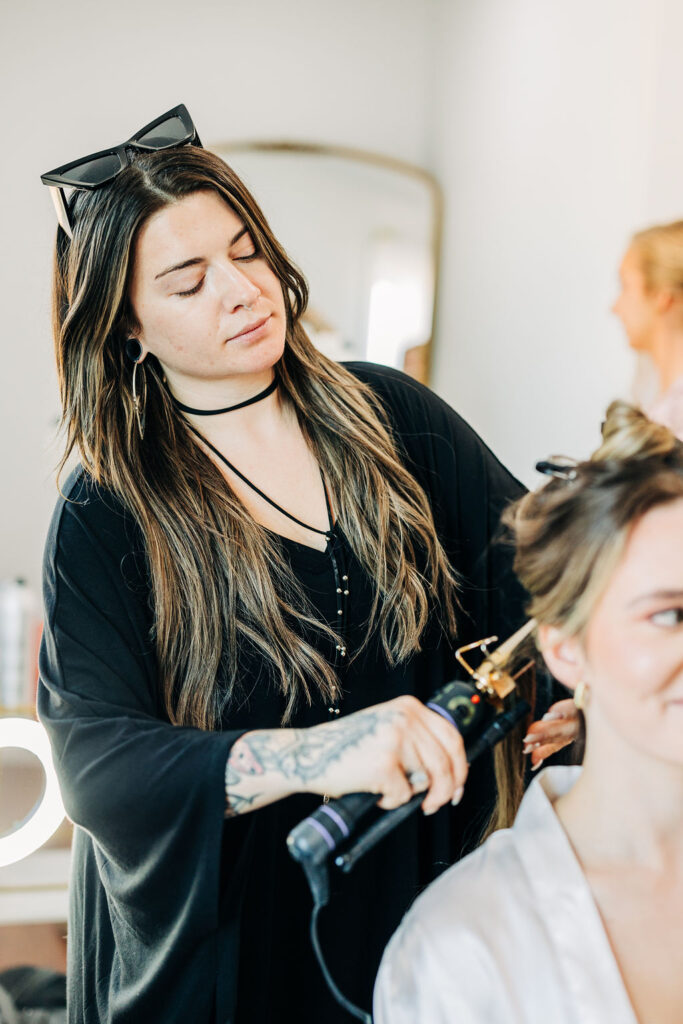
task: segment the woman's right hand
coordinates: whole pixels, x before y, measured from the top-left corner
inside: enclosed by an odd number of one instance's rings
[[[379,794],[378,806],[392,810],[408,801],[416,792],[427,791],[422,806],[426,814],[432,813],[448,802],[459,802],[468,771],[463,741],[458,731],[442,717],[411,696],[403,696],[355,713],[343,719],[318,726],[310,730],[309,747],[317,752],[318,772],[309,782],[309,791],[336,797],[351,792],[369,792]]]
[[[408,801],[415,793],[426,791],[422,809],[429,815],[447,802],[458,803],[461,797],[468,770],[462,738],[453,726],[414,697],[402,696],[354,713],[346,717],[306,729],[286,729],[255,731],[244,735],[234,744],[228,762],[227,782],[228,814],[244,813],[295,792],[309,792],[334,798],[352,792],[370,792],[379,795],[378,806],[391,810]]]

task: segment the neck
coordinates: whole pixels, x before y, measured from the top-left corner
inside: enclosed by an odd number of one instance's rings
[[[659,375],[660,389],[662,393],[668,390],[679,376],[683,375],[683,329],[663,328],[655,334],[652,343],[650,353]]]
[[[279,389],[275,388],[261,398],[257,398],[264,390],[268,390],[276,377],[272,366],[262,373],[246,375],[227,381],[192,382],[184,386],[176,380],[168,379],[170,389],[177,402],[186,407],[181,413],[199,433],[221,451],[230,452],[237,459],[249,457],[249,452],[263,445],[271,447],[280,443],[284,432],[291,426],[292,415],[287,403],[283,401]],[[200,415],[198,411],[212,410],[210,415]],[[257,401],[249,402],[256,397]]]
[[[633,747],[604,723],[589,723],[584,766],[579,780],[569,793],[557,801],[556,810],[585,869],[603,867],[607,864],[630,864],[659,871],[667,868],[683,872],[683,769],[680,765],[664,761]]]
[[[218,380],[189,378],[166,371],[168,387],[175,400],[183,405],[200,410],[211,410],[222,409],[242,403],[257,395],[271,384],[275,376],[274,368],[270,367],[255,373],[237,375],[231,378]]]

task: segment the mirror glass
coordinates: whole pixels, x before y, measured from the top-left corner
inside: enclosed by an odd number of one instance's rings
[[[309,282],[310,296],[305,326],[313,342],[330,357],[339,360],[362,359],[394,366],[427,383],[438,270],[441,195],[434,179],[422,169],[378,155],[334,147],[264,142],[208,145],[232,166],[254,195],[279,241]]]

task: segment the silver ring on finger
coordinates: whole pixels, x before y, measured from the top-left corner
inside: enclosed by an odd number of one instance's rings
[[[412,789],[416,793],[425,791],[429,786],[429,775],[423,770],[416,770],[408,774],[407,777]]]

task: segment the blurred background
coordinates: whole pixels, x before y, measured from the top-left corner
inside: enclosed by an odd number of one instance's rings
[[[312,327],[340,358],[390,358],[424,379],[474,426],[505,464],[527,484],[534,484],[533,462],[553,451],[583,456],[595,445],[603,412],[610,398],[629,395],[648,368],[636,365],[610,307],[617,293],[617,264],[633,230],[683,214],[682,62],[683,6],[675,0],[351,0],[342,5],[325,0],[192,0],[120,0],[109,6],[81,0],[2,2],[0,18],[0,82],[5,99],[2,122],[0,288],[2,307],[0,441],[3,486],[0,580],[25,579],[24,618],[36,623],[42,544],[55,498],[57,394],[50,329],[50,273],[56,218],[39,173],[122,140],[178,102],[187,104],[205,146],[233,156],[280,236],[311,281]],[[37,876],[7,875],[0,873],[0,968],[28,956],[16,909],[3,912],[3,899],[33,893]],[[18,775],[25,776],[30,807],[35,780],[2,760],[2,806],[22,792]],[[52,919],[54,947],[43,960],[58,963],[64,927],[36,896],[32,928]],[[65,893],[64,866],[55,869],[55,885]],[[36,648],[34,624],[25,639],[27,651]],[[2,831],[25,812],[14,806]],[[34,932],[28,944],[40,960]]]

